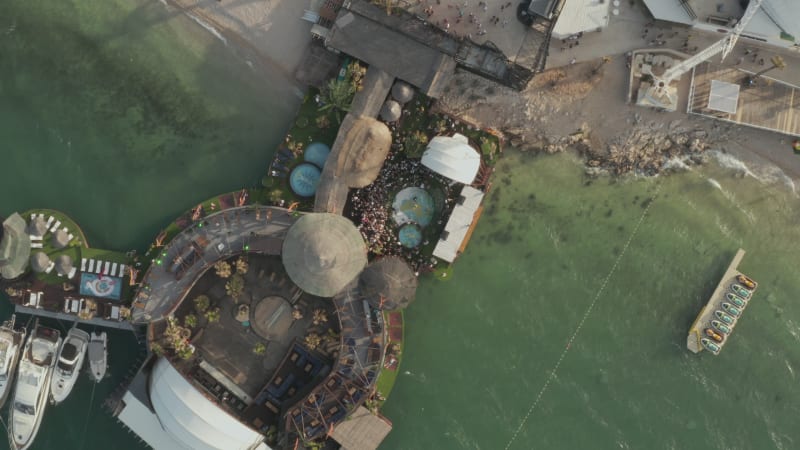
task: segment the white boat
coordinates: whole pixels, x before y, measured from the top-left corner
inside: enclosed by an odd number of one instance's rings
[[[68,333],[63,343],[59,352],[58,359],[52,379],[51,386],[51,400],[53,404],[58,404],[65,400],[73,388],[78,377],[84,361],[90,338],[88,333],[73,326]]]
[[[25,329],[19,330],[14,329],[15,317],[13,314],[11,318],[0,326],[0,409],[4,405],[10,393],[19,360],[22,352],[26,334]]]
[[[98,382],[102,381],[105,375],[107,366],[107,336],[106,332],[96,333],[98,332],[92,332],[88,348],[88,356],[92,375],[95,381]]]
[[[13,404],[10,410],[10,433],[14,448],[18,450],[27,450],[33,442],[40,427],[49,395],[50,381],[53,369],[57,360],[56,355],[61,343],[60,334],[57,330],[41,326],[37,324],[25,345],[23,354],[19,364],[18,378],[14,393]]]

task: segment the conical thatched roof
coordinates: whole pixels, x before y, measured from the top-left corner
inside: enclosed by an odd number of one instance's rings
[[[0,232],[0,277],[7,279],[15,279],[24,273],[27,268],[30,256],[31,246],[31,242],[29,236],[26,231],[27,223],[18,213],[14,213],[2,222],[2,232]]]
[[[346,185],[352,188],[362,188],[372,183],[377,177],[391,146],[391,133],[386,125],[373,118],[361,117],[354,121],[346,136],[338,155],[335,176],[343,178]]]
[[[401,81],[397,81],[392,87],[391,92],[392,98],[398,102],[402,103],[406,103],[412,99],[414,95],[414,90],[411,86],[406,83]]]
[[[68,235],[63,229],[59,229],[53,234],[52,243],[54,247],[58,248],[62,248],[66,246],[69,241]]]
[[[381,109],[380,113],[380,117],[386,122],[394,122],[400,119],[402,113],[402,109],[399,103],[393,100],[387,100]]]
[[[347,219],[338,215],[326,213],[307,214],[296,221],[288,231],[283,243],[282,258],[287,273],[294,283],[306,292],[322,297],[331,297],[338,293],[360,273],[367,261],[367,249],[359,230]]]
[[[73,267],[72,263],[72,258],[67,255],[61,255],[55,259],[55,268],[58,274],[63,275],[67,275],[71,271]]]
[[[33,271],[38,272],[42,272],[50,265],[51,261],[50,259],[44,252],[38,251],[31,256],[31,267]]]
[[[417,286],[417,277],[409,265],[399,257],[390,256],[382,258],[370,264],[362,273],[359,279],[359,291],[369,302],[375,308],[386,310],[393,310],[407,307],[414,299]]]
[[[32,236],[42,236],[46,233],[47,229],[46,223],[42,217],[36,216],[30,223],[27,229],[27,233]]]

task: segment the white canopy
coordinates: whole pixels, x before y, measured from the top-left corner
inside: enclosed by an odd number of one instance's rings
[[[430,142],[421,159],[422,164],[435,172],[453,180],[466,184],[471,184],[478,172],[481,162],[481,155],[468,144],[468,139],[463,135],[456,133],[453,137],[441,136],[434,137]]]
[[[263,436],[243,424],[202,395],[164,358],[160,358],[156,363],[150,378],[150,396],[153,407],[164,430],[173,438],[187,449],[200,450],[247,450],[257,448],[262,448]]]

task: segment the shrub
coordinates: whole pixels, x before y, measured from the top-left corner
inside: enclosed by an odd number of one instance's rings
[[[266,351],[266,346],[262,343],[258,343],[254,346],[253,351],[253,353],[257,355],[263,355]]]
[[[231,267],[229,263],[225,261],[218,261],[214,266],[217,276],[224,279],[230,277],[232,272],[231,271]]]
[[[197,326],[197,316],[193,314],[187,314],[184,318],[184,326],[191,329]]]
[[[213,323],[219,321],[220,317],[220,310],[218,307],[209,310],[204,313],[205,317],[208,321],[209,323]]]
[[[245,287],[244,279],[238,272],[227,282],[225,286],[226,294],[232,297],[234,301],[238,301]]]
[[[235,265],[237,274],[239,274],[243,275],[247,273],[249,269],[249,267],[248,262],[243,258],[245,257],[240,257],[236,260]]]
[[[210,304],[210,300],[208,296],[204,295],[200,295],[194,299],[195,309],[201,314],[205,312],[209,308]]]

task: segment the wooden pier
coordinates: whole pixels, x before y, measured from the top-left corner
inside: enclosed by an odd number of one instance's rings
[[[726,293],[731,292],[730,287],[732,284],[737,283],[737,276],[744,275],[736,269],[746,253],[743,249],[739,249],[733,259],[714,291],[709,300],[700,312],[690,328],[687,338],[687,348],[694,353],[698,353],[705,350],[701,342],[701,338],[705,337],[704,329],[711,327],[711,320],[720,320],[714,316],[714,312],[718,310],[725,312],[721,306],[725,299]],[[720,352],[730,338],[738,321],[742,316],[734,317],[730,314],[734,319],[733,324],[727,325],[731,331],[728,335],[724,335],[724,340],[720,343],[715,342],[720,348]],[[752,291],[745,307],[739,309],[743,311],[752,299],[757,286]]]

